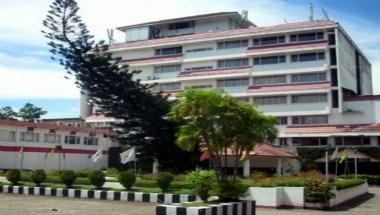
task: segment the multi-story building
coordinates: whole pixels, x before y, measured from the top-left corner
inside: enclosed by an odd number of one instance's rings
[[[157,83],[155,90],[165,92],[174,100],[179,92],[189,88],[222,89],[238,100],[254,104],[264,113],[278,117],[279,138],[274,143],[280,146],[293,146],[302,147],[334,145],[349,145],[380,146],[380,96],[373,95],[371,71],[371,64],[364,54],[338,22],[323,20],[281,24],[272,26],[258,27],[236,12],[223,12],[210,14],[157,21],[117,28],[125,33],[125,42],[111,45],[110,50],[114,56],[122,58],[122,63],[130,66],[131,70],[141,70],[135,79],[141,79],[143,83]],[[81,102],[82,117],[87,117],[91,112],[85,102]]]

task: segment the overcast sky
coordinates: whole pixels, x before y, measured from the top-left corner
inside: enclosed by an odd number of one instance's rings
[[[44,107],[49,113],[46,117],[74,117],[78,115],[78,105],[79,91],[74,85],[72,81],[63,78],[65,74],[63,70],[57,62],[51,61],[46,42],[42,35],[42,21],[45,17],[51,0],[0,0],[0,106],[10,105],[16,109],[28,101]],[[299,21],[306,21],[309,16],[309,1],[301,0],[168,0],[77,0],[81,9],[79,13],[97,39],[106,39],[106,28],[114,28],[120,26],[161,19],[215,12],[248,10],[250,20],[259,26],[283,23],[285,18],[288,22]],[[380,26],[378,22],[380,18],[380,1],[374,0],[364,0],[360,1],[352,0],[314,0],[315,19],[322,18],[321,10],[322,6],[327,11],[330,18],[341,23],[341,24],[372,62],[373,77],[375,93],[380,94]],[[116,38],[122,43],[122,34],[116,32]]]

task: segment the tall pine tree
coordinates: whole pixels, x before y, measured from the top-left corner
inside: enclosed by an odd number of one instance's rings
[[[75,0],[55,0],[50,7],[48,14],[43,23],[46,28],[43,32],[54,55],[53,59],[58,60],[68,73],[75,76],[77,86],[90,98],[89,102],[99,107],[105,115],[121,120],[115,124],[119,133],[119,142],[123,144],[135,145],[141,154],[139,159],[151,159],[155,157],[159,159],[161,167],[165,169],[177,167],[181,169],[191,166],[198,156],[198,152],[192,153],[184,152],[175,145],[175,137],[176,125],[166,119],[167,114],[172,106],[165,97],[160,94],[152,94],[150,90],[152,86],[141,84],[139,80],[134,80],[133,77],[138,71],[129,71],[128,65],[120,65],[120,58],[113,58],[104,42],[96,43],[78,13],[79,8]]]

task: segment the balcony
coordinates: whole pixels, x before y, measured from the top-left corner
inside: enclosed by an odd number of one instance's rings
[[[221,49],[215,49],[207,51],[195,52],[188,52],[184,53],[184,62],[191,62],[206,61],[222,59],[229,58],[237,58],[246,57],[245,53],[246,49],[245,47],[241,48]]]
[[[287,115],[285,116],[304,115],[326,114],[330,114],[330,110],[329,103],[325,102],[321,103],[300,103],[302,104],[296,103],[286,104],[264,105],[257,105],[258,109],[263,112],[271,115],[278,116],[282,116]]]

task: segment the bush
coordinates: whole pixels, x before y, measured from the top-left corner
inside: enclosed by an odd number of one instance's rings
[[[220,201],[236,201],[246,193],[249,186],[245,184],[244,185],[241,181],[235,180],[237,181],[226,181],[218,182],[215,187],[213,191],[213,194],[219,196]]]
[[[216,180],[216,176],[215,171],[212,171],[203,170],[199,171],[195,171],[191,172],[186,176],[186,180],[187,180],[191,183],[193,192],[200,197],[202,201],[207,202],[209,195],[210,190],[215,186]]]
[[[90,172],[88,176],[88,179],[92,185],[96,187],[97,189],[101,189],[106,181],[105,174],[101,171],[98,170],[94,170]]]
[[[337,190],[345,189],[348,188],[360,185],[366,182],[364,181],[366,180],[358,178],[354,178],[352,179],[340,179],[335,181],[331,183],[330,182],[330,186],[335,186]]]
[[[21,178],[21,174],[20,170],[14,169],[12,169],[7,171],[6,176],[7,180],[13,185],[15,185],[19,182]]]
[[[132,171],[128,170],[130,171],[125,171],[120,173],[118,179],[120,184],[128,190],[130,190],[135,183],[136,181],[136,174]]]
[[[76,172],[76,176],[82,178],[88,178],[90,174],[93,170],[89,169],[84,169]]]
[[[74,171],[68,170],[66,170],[61,172],[60,177],[61,181],[67,188],[72,187],[72,186],[74,183],[76,179],[76,175]]]
[[[115,168],[107,168],[106,170],[106,174],[107,176],[118,177],[119,173],[119,170]]]
[[[322,203],[326,202],[335,196],[335,195],[331,190],[331,186],[329,186],[329,184],[320,180],[311,180],[309,181],[308,181],[305,187],[305,198],[306,202],[315,202]]]
[[[366,180],[368,184],[373,185],[380,185],[380,175],[372,175],[361,174],[357,175],[357,178],[361,179]],[[345,176],[341,176],[341,178],[346,179],[354,179],[355,177],[355,175],[343,175]]]
[[[37,170],[32,173],[31,178],[34,184],[35,182],[36,186],[41,186],[39,185],[45,181],[47,177],[44,170],[40,169],[41,170]]]
[[[174,178],[174,177],[171,173],[165,172],[161,172],[158,176],[156,180],[156,182],[158,186],[161,190],[163,192],[167,192]]]

